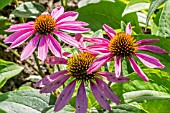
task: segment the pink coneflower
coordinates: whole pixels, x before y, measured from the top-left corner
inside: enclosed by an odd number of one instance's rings
[[[34,22],[30,22],[22,24],[13,25],[7,30],[5,31],[10,32],[16,32],[9,36],[3,41],[6,43],[12,43],[9,48],[14,48],[25,42],[29,37],[33,36],[33,37],[28,44],[24,49],[21,55],[21,60],[23,60],[27,58],[31,55],[38,45],[38,58],[44,61],[47,55],[48,51],[48,47],[55,56],[60,57],[61,55],[61,49],[60,45],[53,36],[53,34],[57,36],[64,42],[73,46],[77,46],[77,41],[67,34],[60,31],[60,30],[72,33],[81,33],[86,32],[90,30],[89,28],[85,28],[82,26],[87,26],[88,24],[84,22],[80,21],[74,21],[78,18],[78,14],[77,12],[69,11],[64,13],[64,8],[61,6],[56,8],[52,11],[51,15],[47,12],[44,13],[37,17]]]
[[[72,96],[75,88],[76,84],[80,84],[77,94],[76,99],[76,113],[86,113],[87,109],[87,100],[85,88],[85,82],[86,84],[90,83],[90,86],[93,94],[98,102],[104,109],[109,110],[110,110],[110,106],[108,102],[107,103],[107,99],[109,99],[117,104],[121,103],[120,102],[116,95],[114,93],[111,89],[101,78],[102,77],[112,82],[121,82],[128,81],[129,79],[122,76],[119,77],[121,78],[116,78],[114,74],[110,72],[97,72],[97,71],[90,74],[87,74],[87,70],[93,61],[95,60],[96,56],[91,54],[87,52],[80,52],[76,55],[73,55],[69,60],[63,59],[65,58],[57,57],[53,56],[46,59],[46,62],[50,64],[66,64],[67,66],[67,70],[63,70],[50,75],[45,77],[41,80],[36,83],[35,86],[37,87],[41,87],[40,93],[49,93],[57,89],[58,88],[65,82],[70,78],[73,78],[73,81],[68,84],[63,90],[60,94],[56,101],[54,111],[56,112],[62,109],[68,102]]]
[[[147,51],[155,53],[167,54],[167,52],[159,47],[155,46],[151,46],[150,44],[153,44],[159,42],[159,40],[157,39],[143,39],[136,42],[136,41],[132,35],[131,36],[132,30],[130,23],[129,22],[126,28],[126,32],[125,33],[123,32],[116,34],[116,32],[110,27],[105,24],[103,26],[104,29],[107,34],[110,38],[110,40],[104,39],[101,40],[97,42],[97,43],[93,41],[98,39],[85,39],[89,41],[89,42],[95,43],[94,44],[94,48],[98,48],[98,50],[102,50],[105,55],[95,60],[90,67],[87,72],[89,74],[94,72],[107,62],[113,60],[115,60],[115,76],[118,77],[121,75],[122,68],[121,65],[121,60],[125,58],[128,58],[132,68],[144,81],[148,81],[148,78],[143,72],[137,64],[132,57],[132,56],[136,56],[143,64],[150,68],[164,68],[164,65],[160,63],[161,62],[157,59],[149,55],[141,53],[137,53],[140,51]],[[93,48],[93,46],[90,47]]]

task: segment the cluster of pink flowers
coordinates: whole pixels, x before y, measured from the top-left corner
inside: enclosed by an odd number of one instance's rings
[[[132,29],[129,22],[126,28],[126,32],[116,33],[112,28],[105,24],[104,23],[103,27],[106,33],[110,39],[103,38],[97,37],[92,37],[90,38],[84,37],[79,33],[89,32],[91,29],[83,27],[88,25],[88,23],[80,21],[76,21],[79,13],[71,11],[64,12],[64,8],[61,6],[54,9],[50,15],[47,11],[35,19],[35,21],[22,24],[13,25],[5,32],[15,32],[7,37],[4,41],[6,44],[11,43],[10,47],[8,49],[17,47],[23,43],[27,40],[30,40],[26,47],[24,49],[21,55],[21,60],[24,60],[30,56],[35,50],[38,45],[38,58],[43,61],[47,62],[49,64],[58,64],[56,65],[64,64],[67,66],[67,70],[62,70],[46,76],[35,84],[35,86],[41,88],[39,93],[49,93],[54,91],[67,81],[69,78],[74,79],[63,90],[60,94],[56,101],[55,107],[54,111],[58,111],[62,109],[68,102],[73,94],[77,83],[79,86],[76,98],[76,113],[87,113],[87,97],[85,88],[85,84],[89,84],[91,89],[94,96],[98,102],[103,108],[107,110],[111,110],[110,106],[107,100],[108,99],[116,103],[116,104],[120,104],[120,100],[118,98],[112,90],[103,79],[106,79],[111,82],[124,82],[129,81],[129,78],[124,77],[122,74],[122,68],[121,61],[126,58],[128,59],[133,70],[145,81],[149,80],[145,74],[140,68],[134,60],[133,56],[137,57],[143,64],[150,68],[164,68],[164,64],[161,64],[159,60],[147,54],[139,53],[141,51],[148,51],[154,53],[168,54],[166,51],[157,46],[149,45],[160,41],[157,39],[143,39],[136,42],[135,38],[131,35]],[[79,51],[76,55],[68,54],[66,56],[55,36],[62,40],[66,44],[73,46],[79,49]],[[111,61],[115,61],[114,66],[114,72],[99,72],[100,67]],[[56,56],[47,57],[48,52],[48,48]],[[74,38],[65,32],[72,33],[76,33]],[[86,46],[86,42],[90,42],[92,44],[90,46]],[[104,56],[98,57],[99,54]]]

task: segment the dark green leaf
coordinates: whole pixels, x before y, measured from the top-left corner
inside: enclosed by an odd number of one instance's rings
[[[40,95],[39,90],[21,90],[23,91],[17,90],[19,91],[13,91],[5,93],[0,95],[0,109],[1,109],[8,113],[41,113],[41,112],[49,107],[50,107],[50,105],[55,103],[55,97],[49,94],[41,94]]]
[[[4,8],[6,6],[13,1],[11,0],[1,0],[0,3],[0,9]]]
[[[88,4],[88,5],[78,9],[75,11],[79,12],[79,15],[78,20],[81,20],[89,23],[89,27],[93,30],[91,31],[96,31],[102,28],[103,24],[106,24],[110,26],[114,29],[120,29],[121,23],[121,21],[124,21],[126,23],[131,22],[132,25],[136,26],[137,29],[139,26],[136,13],[134,13],[128,14],[123,17],[122,16],[123,11],[126,5],[122,2],[116,1],[117,2],[102,1],[101,2],[92,4]],[[140,29],[137,30],[135,29],[137,33],[141,33]]]
[[[167,37],[165,38],[169,37],[170,39],[170,20],[169,22],[170,18],[170,0],[168,0],[165,4],[165,5],[162,11],[159,21],[158,33],[157,34],[162,37]]]
[[[0,59],[0,88],[5,84],[7,80],[16,75],[20,73],[23,69],[23,67],[21,67],[11,62],[3,61],[5,60]]]
[[[6,17],[2,16],[0,16],[0,26],[1,24],[0,30],[0,34],[4,34],[5,33],[4,31],[5,29],[6,31],[7,27],[8,29],[11,24]]]
[[[41,4],[34,2],[26,2],[22,4],[15,9],[12,13],[17,16],[19,17],[30,18],[35,18],[45,11],[44,5],[43,7]]]

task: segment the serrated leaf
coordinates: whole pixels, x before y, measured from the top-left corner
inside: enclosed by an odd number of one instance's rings
[[[35,18],[45,11],[44,5],[43,7],[41,4],[40,4],[36,2],[26,2],[24,3],[19,6],[12,12],[15,16],[19,17],[30,18]]]
[[[23,67],[19,66],[16,64],[12,62],[8,62],[1,59],[0,60],[0,88],[5,84],[7,80],[16,75],[20,73],[23,69]]]
[[[123,17],[122,16],[123,11],[126,5],[122,2],[118,1],[114,2],[104,1],[100,1],[102,2],[92,4],[88,4],[88,5],[78,9],[75,11],[79,12],[79,15],[78,20],[84,21],[88,23],[89,23],[89,27],[90,27],[92,31],[96,31],[102,28],[103,24],[106,24],[110,26],[114,29],[119,29],[121,25],[120,26],[121,21],[124,21],[126,23],[131,22],[131,24],[137,27],[139,27],[139,25],[137,21],[137,15],[134,13],[128,14]],[[137,32],[139,33],[140,31],[138,28]]]
[[[151,16],[154,12],[159,6],[167,1],[168,0],[152,0],[150,5],[147,17],[146,22],[146,27],[147,27],[149,20]]]
[[[40,113],[47,108],[50,107],[50,104],[54,104],[55,100],[55,97],[49,94],[41,94],[40,95],[39,90],[22,90],[24,91],[16,90],[18,91],[13,91],[5,93],[0,95],[0,109],[8,113]]]
[[[170,20],[169,22],[170,18],[170,0],[168,0],[165,4],[160,17],[159,21],[159,25],[157,35],[163,37],[167,37],[165,38],[169,37],[170,39]]]
[[[4,8],[6,6],[13,1],[11,0],[1,0],[0,3],[0,9]]]
[[[144,9],[148,9],[150,4],[150,0],[130,0],[130,1],[127,5],[122,15],[123,16],[129,13],[136,12]]]

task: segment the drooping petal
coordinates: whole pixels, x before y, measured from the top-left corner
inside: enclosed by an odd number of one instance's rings
[[[29,30],[33,30],[34,29],[33,22],[29,22],[27,23],[17,24],[10,26],[10,28],[4,31],[9,32],[14,32],[16,31],[27,30],[25,29]]]
[[[110,107],[109,102],[108,104],[107,99],[104,93],[103,92],[101,88],[100,90],[100,87],[91,81],[90,82],[90,86],[92,90],[92,92],[94,96],[98,102],[103,108],[107,110],[111,110]]]
[[[38,58],[43,61],[45,60],[48,52],[48,44],[46,36],[45,35],[43,36],[42,37],[40,40],[38,48]]]
[[[136,42],[138,45],[148,45],[156,43],[160,41],[159,39],[143,39]]]
[[[61,50],[61,46],[60,45],[54,37],[49,34],[48,36],[49,40],[49,45],[48,43],[49,47],[49,48],[53,54],[57,57],[61,57],[62,55]]]
[[[58,27],[69,26],[67,27],[72,26],[88,26],[89,24],[85,22],[79,21],[64,21],[66,22],[62,22],[58,24],[57,23],[57,27]]]
[[[78,43],[74,38],[67,34],[61,32],[55,31],[54,30],[54,34],[58,36],[62,41],[68,44],[73,46],[78,47]]]
[[[105,31],[110,38],[113,38],[116,34],[116,33],[112,28],[105,24],[104,23],[103,27]]]
[[[80,26],[58,26],[58,29],[64,31],[71,33],[82,33],[90,31],[90,29],[89,28],[85,28]]]
[[[113,55],[111,54],[107,54],[103,56],[99,58],[98,58],[92,63],[90,67],[87,71],[87,74],[89,74],[95,71],[96,71],[107,62],[111,59]]]
[[[61,23],[61,22],[70,21],[75,21],[77,19],[78,15],[78,13],[73,11],[69,11],[62,14],[62,15],[58,17],[56,21],[57,23],[57,25]]]
[[[57,99],[55,104],[55,108],[54,111],[56,112],[62,109],[68,102],[72,96],[73,93],[76,85],[76,81],[75,80],[73,81],[66,86]]]
[[[21,57],[21,61],[25,60],[27,58],[33,53],[36,48],[38,44],[40,35],[39,34],[37,35],[31,39],[29,43],[27,45],[22,52]]]
[[[147,51],[155,53],[167,54],[168,52],[157,46],[145,45],[141,46],[140,47],[139,45],[138,50]]]
[[[65,58],[53,56],[49,56],[51,57],[46,58],[45,62],[51,65],[54,64],[67,64],[67,60]]]
[[[148,78],[143,72],[133,59],[132,57],[128,57],[128,58],[130,62],[131,66],[136,73],[145,81],[148,82],[150,80]]]
[[[52,10],[51,15],[55,20],[64,13],[64,9],[63,6],[60,6]]]
[[[31,35],[35,33],[35,31],[33,30],[31,31],[30,31],[26,33],[25,33],[16,39],[10,46],[10,48],[14,48],[20,45],[26,41]]]
[[[111,82],[125,82],[130,80],[130,79],[123,76],[121,76],[118,78],[116,77],[114,73],[108,72],[96,72],[104,78]]]
[[[98,78],[95,78],[96,81],[99,87],[102,89],[106,96],[108,98],[113,102],[117,103],[115,104],[120,104],[120,100],[118,98],[109,86],[102,80]]]
[[[135,53],[136,57],[145,65],[150,68],[163,68],[166,67],[162,64],[161,64],[159,60],[149,55],[139,53]]]
[[[132,31],[131,25],[130,22],[129,22],[126,27],[126,34],[127,34],[131,35]]]
[[[63,71],[56,72],[50,75],[46,76],[36,83],[33,85],[36,87],[43,87],[48,84],[55,80],[56,79],[60,76],[66,74],[67,72],[67,70],[61,70]]]
[[[85,88],[84,83],[82,82],[79,87],[76,98],[76,113],[86,113],[87,109],[87,98]]]
[[[94,44],[109,44],[110,43],[108,39],[104,38],[96,38],[98,37],[90,38],[84,37],[84,41],[90,42]]]
[[[122,67],[121,64],[121,58],[122,57],[118,56],[115,61],[115,75],[118,79],[121,75],[122,68],[120,67]]]
[[[64,82],[68,80],[70,76],[66,75],[61,75],[63,76],[60,76],[56,79],[48,84],[41,88],[40,93],[49,93],[55,90],[61,86]]]
[[[8,36],[4,41],[4,43],[8,44],[6,43],[12,43],[22,35],[32,30],[21,30],[23,31],[18,31]]]

